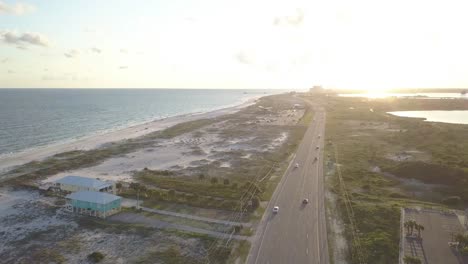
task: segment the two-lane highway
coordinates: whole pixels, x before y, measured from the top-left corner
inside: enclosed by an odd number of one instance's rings
[[[317,108],[315,114],[314,121],[310,124],[298,149],[292,164],[298,163],[300,167],[290,166],[281,180],[276,189],[261,222],[258,227],[254,242],[246,262],[251,264],[302,263],[329,263],[325,210],[324,203],[323,157],[322,153],[325,123],[325,111]],[[272,211],[273,206],[279,206],[279,211],[276,215]],[[304,199],[310,199],[307,205],[302,203]]]

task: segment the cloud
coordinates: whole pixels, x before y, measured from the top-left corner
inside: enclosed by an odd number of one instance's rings
[[[63,54],[68,58],[74,58],[78,56],[80,52],[78,50],[74,49],[71,50]]]
[[[120,49],[120,52],[123,53],[127,54],[128,52],[128,50],[126,49]]]
[[[100,53],[103,51],[101,49],[94,47],[90,49],[92,50],[91,51],[95,53]]]
[[[304,20],[304,14],[302,10],[301,9],[297,9],[296,12],[296,14],[292,16],[287,16],[275,17],[273,21],[273,23],[275,26],[286,25],[294,26],[298,26],[302,24]]]
[[[0,60],[0,63],[4,64],[2,63],[7,63],[9,60],[9,58],[4,58]]]
[[[8,69],[8,74],[14,74],[16,72],[10,69],[9,71]]]
[[[244,52],[239,52],[235,54],[235,58],[236,58],[238,62],[245,64],[252,64],[253,62],[252,58],[249,56]]]
[[[50,45],[49,41],[46,36],[43,35],[38,33],[29,32],[23,33],[19,33],[12,31],[0,31],[0,41],[11,45],[18,45],[22,47],[26,47],[26,45],[33,45],[38,46],[47,47]]]
[[[120,70],[124,70],[128,69],[128,66],[120,66],[119,68]]]
[[[33,12],[35,9],[35,7],[29,4],[22,3],[10,4],[5,3],[2,1],[0,1],[0,14],[22,15]]]

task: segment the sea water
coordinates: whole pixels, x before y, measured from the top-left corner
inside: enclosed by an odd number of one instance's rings
[[[233,89],[229,90],[201,89],[0,89],[0,155],[3,155],[59,142],[71,140],[94,134],[126,127],[168,117],[197,112],[204,112],[240,104],[253,97],[275,93],[285,92],[278,90],[251,90]]]

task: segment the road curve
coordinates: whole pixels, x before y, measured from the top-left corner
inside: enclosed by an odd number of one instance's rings
[[[315,114],[314,119],[309,126],[300,145],[299,146],[292,164],[299,163],[299,168],[290,166],[278,185],[269,203],[265,213],[259,225],[250,251],[247,260],[248,264],[318,263],[329,264],[329,259],[324,201],[323,152],[325,124],[325,111],[321,108],[315,108]],[[272,211],[274,206],[279,206],[279,213],[275,215]],[[309,199],[309,204],[303,206],[302,202],[305,198]]]

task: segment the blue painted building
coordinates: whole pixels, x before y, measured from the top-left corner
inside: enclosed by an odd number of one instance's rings
[[[87,191],[80,191],[67,195],[68,202],[66,207],[69,211],[81,214],[104,218],[120,211],[122,198],[118,196],[111,194],[103,192]]]
[[[115,183],[111,182],[107,182],[96,179],[79,176],[67,176],[60,179],[55,182],[54,186],[61,189],[63,191],[70,192],[87,191],[104,192],[115,193]]]

